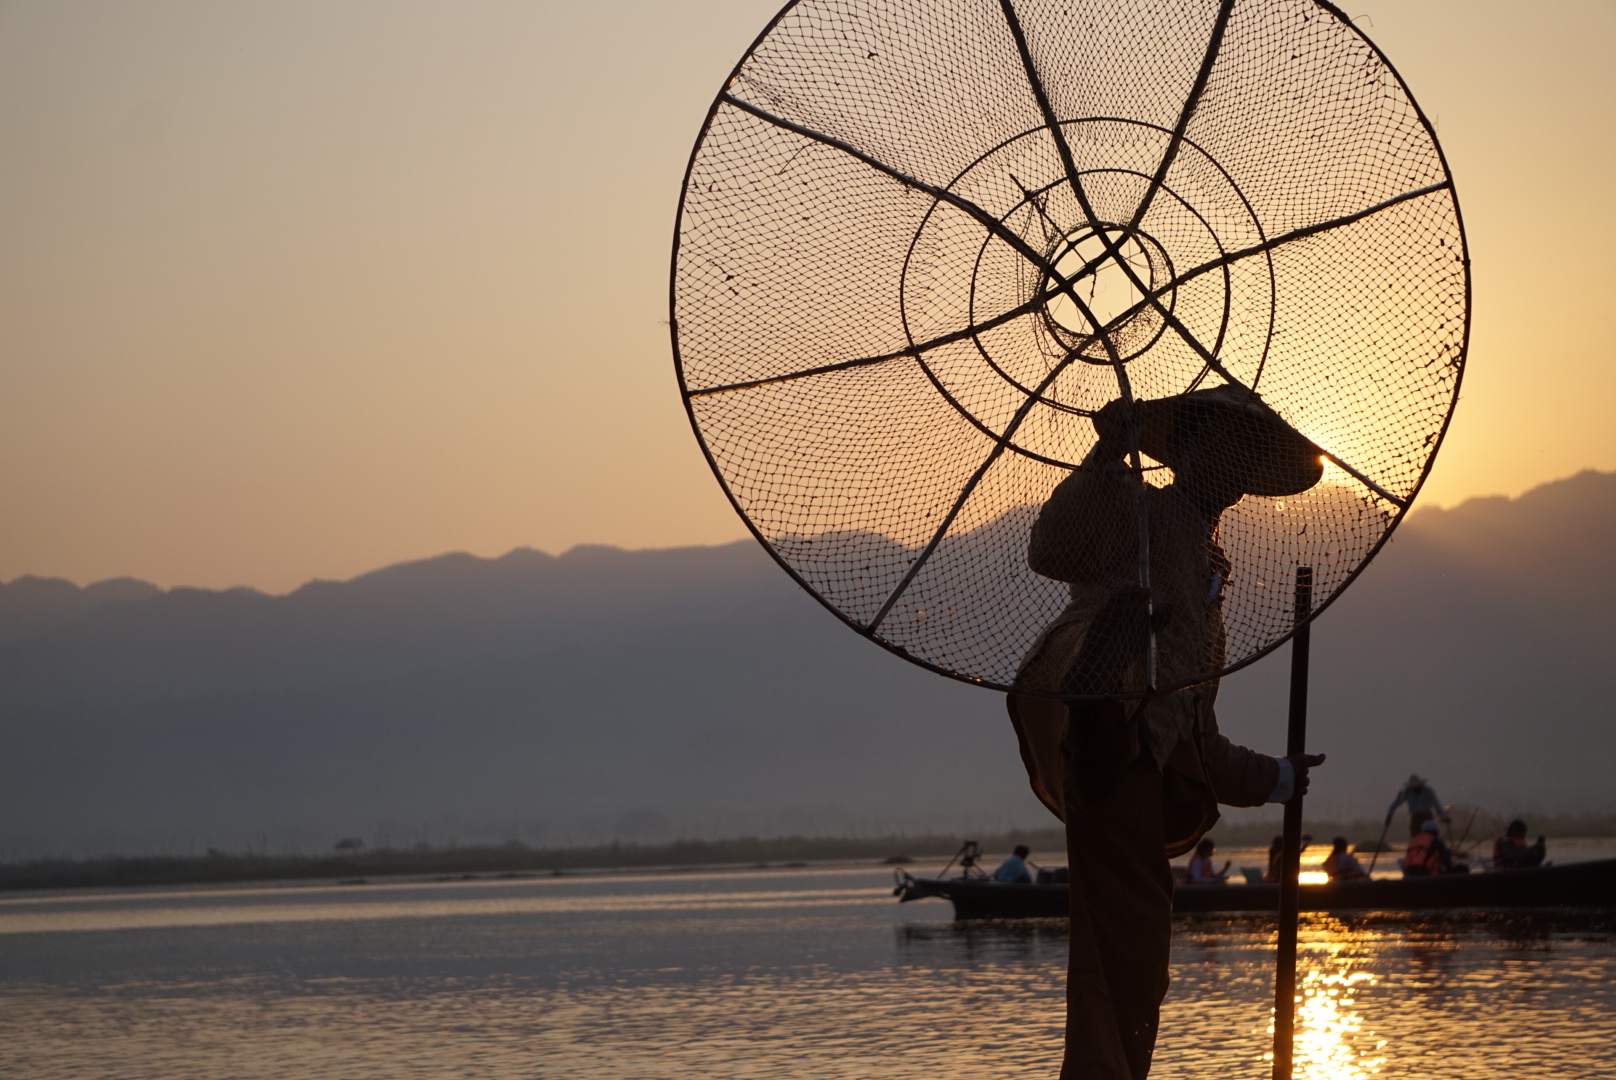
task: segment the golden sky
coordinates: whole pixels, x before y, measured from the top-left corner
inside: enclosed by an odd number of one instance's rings
[[[602,0],[554,2],[47,1],[0,4],[0,506],[0,581],[31,572],[88,581],[127,573],[167,585],[252,586],[275,591],[454,549],[492,556],[522,544],[556,552],[583,541],[636,547],[728,541],[745,534],[702,461],[676,396],[665,326],[668,247],[684,162],[712,93],[777,5],[771,0]],[[1616,349],[1611,329],[1616,239],[1616,5],[1604,0],[1357,0],[1347,11],[1390,56],[1436,124],[1458,182],[1475,264],[1472,358],[1453,431],[1421,500],[1446,506],[1476,494],[1514,493],[1586,467],[1615,468]]]

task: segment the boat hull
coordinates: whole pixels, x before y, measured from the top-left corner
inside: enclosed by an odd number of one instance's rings
[[[1300,910],[1307,911],[1569,908],[1616,908],[1616,859],[1539,868],[1487,873],[1300,886]],[[898,893],[904,901],[935,897],[951,900],[957,919],[1005,919],[1066,917],[1068,905],[1067,885],[1010,885],[981,880],[911,879]],[[1179,885],[1174,892],[1174,913],[1278,911],[1279,885]]]

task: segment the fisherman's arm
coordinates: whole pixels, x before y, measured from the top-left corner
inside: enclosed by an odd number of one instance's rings
[[[1228,806],[1247,807],[1286,802],[1299,790],[1304,795],[1308,787],[1308,770],[1324,761],[1324,755],[1298,755],[1290,758],[1274,757],[1232,742],[1218,730],[1214,713],[1209,710],[1201,750],[1207,777],[1221,803]]]
[[[1219,731],[1214,709],[1203,698],[1198,749],[1207,780],[1215,793],[1218,802],[1228,806],[1253,807],[1268,803],[1283,774],[1278,759],[1232,742]]]

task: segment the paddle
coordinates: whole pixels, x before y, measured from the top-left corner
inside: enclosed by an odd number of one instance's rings
[[[1371,864],[1368,872],[1371,878],[1379,855],[1384,846],[1386,838],[1389,832],[1389,828],[1394,816],[1394,812],[1389,812],[1385,820],[1382,831],[1371,860]]]

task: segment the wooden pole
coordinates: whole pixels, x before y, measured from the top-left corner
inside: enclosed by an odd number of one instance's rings
[[[1272,1080],[1293,1080],[1293,1062],[1300,861],[1303,812],[1303,797],[1299,782],[1284,809],[1275,1000]],[[1286,754],[1293,757],[1305,753],[1310,634],[1310,626],[1305,621],[1311,613],[1313,568],[1307,566],[1297,566],[1295,590],[1295,620],[1300,626],[1292,640],[1292,662]]]

